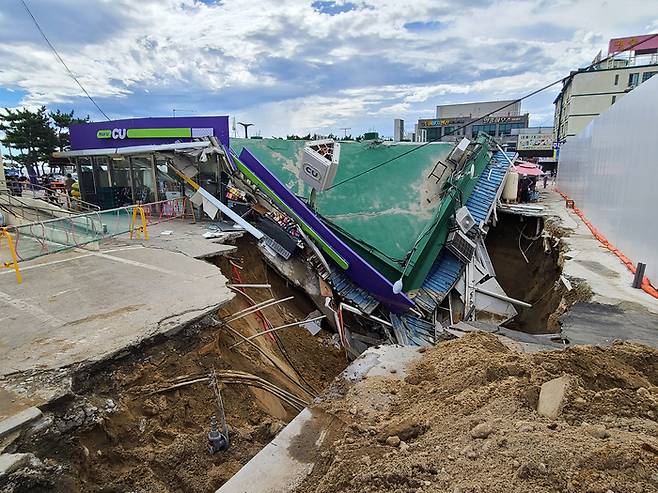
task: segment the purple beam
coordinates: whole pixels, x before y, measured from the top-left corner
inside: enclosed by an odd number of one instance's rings
[[[345,272],[351,280],[361,287],[366,290],[394,313],[403,313],[415,304],[403,293],[397,294],[393,293],[393,284],[383,276],[348,246],[315,215],[312,210],[293,193],[264,165],[244,147],[239,157],[240,161],[268,187],[341,257],[350,265]]]

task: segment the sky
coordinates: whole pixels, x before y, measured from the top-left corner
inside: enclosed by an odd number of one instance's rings
[[[658,0],[413,0],[317,1],[281,0],[26,0],[42,29],[80,82],[110,118],[173,115],[227,115],[256,124],[249,130],[265,137],[312,133],[342,135],[345,127],[355,136],[372,129],[391,137],[394,117],[404,119],[407,130],[420,118],[433,118],[438,104],[515,98],[567,75],[570,71],[589,64],[600,49],[605,55],[609,38],[658,32]],[[0,0],[0,107],[35,107],[43,104],[97,120],[103,119],[47,46],[19,0]],[[530,125],[553,125],[553,101],[559,85],[522,103],[522,111],[530,113]]]

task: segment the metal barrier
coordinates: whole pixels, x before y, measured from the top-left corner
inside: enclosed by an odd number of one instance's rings
[[[7,240],[9,252],[12,261],[5,261],[0,264],[0,268],[11,268],[15,270],[16,279],[19,284],[22,283],[22,276],[19,269],[17,256],[12,238],[6,228],[0,228],[0,247],[2,244],[2,239],[4,238]]]
[[[186,197],[161,201],[75,215],[67,217],[34,222],[17,226],[7,226],[6,230],[13,236],[13,249],[19,262],[25,261],[53,253],[90,244],[106,238],[128,233],[132,236],[138,230],[144,234],[144,239],[148,239],[146,228],[150,225],[185,217],[189,202]],[[8,261],[0,250],[0,262]],[[139,221],[134,220],[139,216]]]
[[[15,182],[10,189],[14,197],[27,197],[37,199],[52,204],[70,212],[77,213],[91,212],[100,210],[99,206],[68,195],[66,192],[56,188],[49,188],[39,185],[27,182],[23,183],[19,182]]]

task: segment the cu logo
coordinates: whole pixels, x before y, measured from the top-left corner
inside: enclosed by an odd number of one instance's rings
[[[120,129],[116,128],[112,130],[112,139],[125,139],[126,137],[126,129]]]
[[[320,179],[320,173],[317,169],[306,163],[304,165],[304,172],[308,175],[312,177],[313,179],[318,180]]]

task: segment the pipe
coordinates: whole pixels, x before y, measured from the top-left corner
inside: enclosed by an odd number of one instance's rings
[[[532,305],[523,301],[519,300],[497,293],[475,286],[476,291],[489,296],[496,298],[500,300],[509,302],[509,303],[523,307],[528,308],[532,307]]]
[[[318,321],[327,317],[324,315],[311,319],[307,319],[298,321],[280,326],[269,329],[265,331],[260,332],[237,342],[228,348],[231,349],[245,342],[247,342],[257,337],[286,328],[295,326],[299,326],[305,323]]]
[[[240,315],[235,315],[227,320],[221,322],[224,324],[237,320],[253,313],[261,310],[268,307],[276,305],[280,303],[288,301],[295,298],[291,296],[286,298],[267,303],[258,307],[253,307],[248,311],[238,314]]]
[[[394,327],[391,323],[376,316],[368,314],[350,305],[341,302],[340,305],[341,309],[345,309],[350,312],[364,317],[380,323],[388,327]]]

